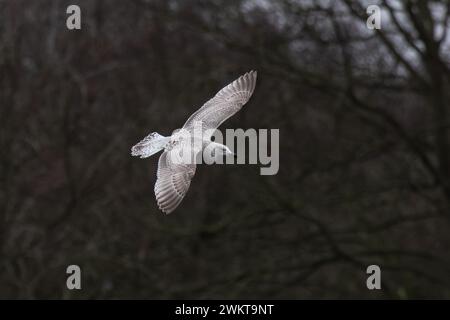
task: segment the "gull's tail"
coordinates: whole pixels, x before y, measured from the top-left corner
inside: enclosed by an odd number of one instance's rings
[[[170,140],[170,137],[165,137],[155,132],[153,132],[147,136],[138,143],[131,148],[131,156],[140,156],[140,158],[146,158],[158,152],[163,149]]]

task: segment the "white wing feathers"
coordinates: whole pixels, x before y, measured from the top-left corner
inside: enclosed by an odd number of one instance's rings
[[[252,71],[245,74],[222,89],[211,99],[204,104],[201,108],[191,115],[182,128],[188,129],[192,129],[196,121],[201,121],[204,130],[209,129],[214,129],[218,127],[227,119],[239,111],[242,107],[250,98],[255,88],[257,75],[257,71]]]
[[[181,164],[172,162],[170,152],[179,152],[176,147],[170,151],[166,151],[162,153],[159,159],[157,174],[157,180],[155,186],[155,193],[158,206],[164,213],[168,214],[175,210],[184,197],[190,185],[191,180],[195,173],[196,168],[196,164]]]

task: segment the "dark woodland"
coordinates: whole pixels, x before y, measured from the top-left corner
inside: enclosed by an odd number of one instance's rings
[[[450,299],[450,1],[388,0],[379,1],[225,0],[41,0],[0,0],[0,299],[328,299]],[[142,160],[130,156],[130,147],[152,131],[168,135],[221,88],[249,70],[259,71],[255,94],[241,111],[224,123],[221,128],[280,129],[280,168],[277,175],[260,176],[260,165],[200,165],[186,197],[176,211],[166,216],[156,205],[154,191],[158,156]],[[82,269],[82,290],[68,290],[66,268],[74,263]],[[366,25],[368,5],[375,3],[382,8],[381,29],[369,30]],[[81,6],[81,30],[66,29],[67,7],[72,4]],[[382,273],[382,290],[367,290],[368,265],[379,265]]]

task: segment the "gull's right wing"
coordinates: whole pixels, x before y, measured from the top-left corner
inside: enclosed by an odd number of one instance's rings
[[[201,108],[191,115],[182,128],[189,130],[193,129],[195,122],[202,122],[203,130],[218,128],[224,121],[239,111],[242,107],[250,98],[255,88],[257,76],[257,71],[252,71],[245,74],[222,89],[211,99],[204,104]]]

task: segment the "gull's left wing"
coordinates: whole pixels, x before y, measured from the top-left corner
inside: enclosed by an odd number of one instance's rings
[[[164,151],[161,155],[159,159],[157,174],[157,179],[154,190],[158,206],[164,213],[168,214],[177,208],[186,194],[196,170],[196,164],[185,164],[178,161],[172,161],[175,157],[174,153],[179,153],[181,148],[175,148],[169,151]]]

